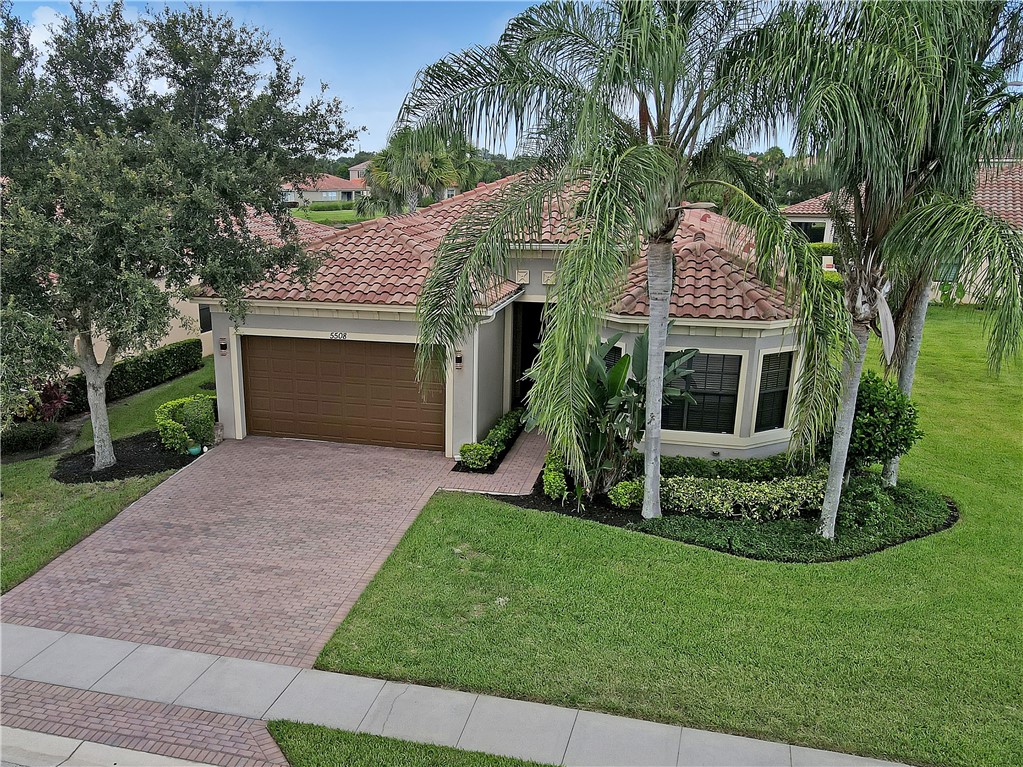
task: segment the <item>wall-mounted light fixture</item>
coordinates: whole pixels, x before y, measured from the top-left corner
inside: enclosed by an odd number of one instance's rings
[[[456,350],[454,356],[454,366],[456,370],[461,370],[463,367],[463,354],[461,350]]]
[[[226,337],[221,337],[218,341],[219,352],[221,356],[227,356],[228,352],[228,343]]]

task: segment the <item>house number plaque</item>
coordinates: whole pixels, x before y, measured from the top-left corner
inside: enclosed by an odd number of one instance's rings
[[[346,340],[348,336],[348,332],[340,331],[338,332],[331,332],[328,337],[332,340]]]

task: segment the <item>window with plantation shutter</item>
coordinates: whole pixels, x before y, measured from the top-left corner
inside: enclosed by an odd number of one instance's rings
[[[758,404],[755,431],[757,432],[785,427],[786,414],[794,353],[790,352],[764,355],[758,397]]]
[[[689,392],[696,400],[695,404],[682,400],[676,400],[666,404],[662,410],[662,429],[716,433],[733,433],[735,429],[737,403],[741,368],[741,355],[704,354],[698,352],[687,365],[694,372],[689,376],[666,382],[666,385]]]

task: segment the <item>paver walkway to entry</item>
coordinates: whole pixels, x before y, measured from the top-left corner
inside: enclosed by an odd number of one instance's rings
[[[256,732],[259,720],[284,719],[561,765],[676,765],[688,767],[895,767],[892,763],[770,742],[511,699],[209,655],[20,626],[1,625],[5,725],[68,734],[64,722],[51,723],[38,699],[24,693],[43,692],[69,706],[77,704],[83,709],[69,729],[84,720],[101,732],[104,712],[126,706],[127,697],[158,704],[146,712],[146,725],[135,739],[117,736],[116,746],[141,749],[160,721],[175,736],[174,721],[204,716],[209,728],[248,727],[254,741],[248,749],[262,748],[262,761],[247,755],[248,764],[273,764],[281,757],[264,731]],[[232,759],[205,749],[157,750],[178,757],[230,765]],[[161,749],[159,742],[142,750]],[[237,752],[246,744],[231,744]]]
[[[3,597],[3,615],[6,622],[254,660],[308,666],[437,486],[527,493],[543,461],[543,440],[524,434],[495,476],[452,473],[452,462],[435,452],[256,437],[226,442],[154,489],[102,528]]]

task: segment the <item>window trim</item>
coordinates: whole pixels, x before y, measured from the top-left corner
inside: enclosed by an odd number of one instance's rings
[[[662,428],[662,441],[671,444],[691,445],[700,443],[713,444],[713,438],[723,439],[741,438],[741,434],[748,383],[750,350],[746,349],[704,347],[699,344],[700,336],[686,336],[690,343],[680,344],[675,342],[676,336],[670,335],[665,347],[665,353],[681,351],[688,348],[697,348],[700,354],[737,356],[741,358],[739,375],[735,423],[733,432],[710,432],[690,431]]]
[[[789,431],[788,424],[791,416],[793,404],[798,382],[798,373],[801,368],[802,357],[800,347],[794,342],[771,348],[758,348],[757,353],[756,377],[754,391],[756,393],[751,414],[750,438],[762,435],[769,435],[778,434]],[[791,375],[786,404],[786,426],[779,428],[756,431],[756,425],[759,407],[759,397],[764,357],[773,354],[785,353],[790,351],[793,355]]]

